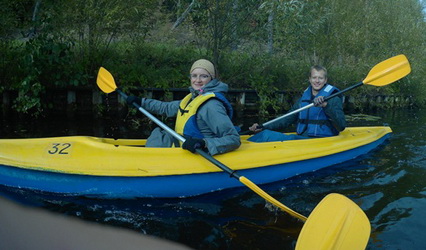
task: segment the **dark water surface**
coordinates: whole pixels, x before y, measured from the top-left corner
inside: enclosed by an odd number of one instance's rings
[[[368,126],[389,124],[394,132],[390,139],[379,148],[363,157],[312,173],[303,175],[279,182],[262,186],[264,190],[295,211],[308,216],[312,210],[327,194],[335,192],[344,194],[355,202],[365,211],[372,225],[372,233],[367,249],[426,249],[424,241],[426,222],[426,113],[422,110],[400,110],[368,114],[375,117],[350,116],[349,126]],[[264,199],[244,187],[217,192],[195,197],[178,199],[156,199],[104,200],[79,197],[68,197],[7,188],[0,186],[0,195],[28,204],[89,221],[132,229],[143,234],[152,235],[182,243],[195,249],[293,249],[300,230],[304,224],[265,203]],[[112,122],[104,119],[55,117],[47,119],[27,119],[23,121],[2,118],[0,132],[0,138],[22,138],[73,135],[86,135],[112,137],[118,132],[130,137],[139,135],[137,131],[123,125],[116,121]]]

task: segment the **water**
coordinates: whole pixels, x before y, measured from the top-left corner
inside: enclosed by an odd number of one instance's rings
[[[426,221],[423,215],[426,208],[426,187],[425,183],[426,167],[426,114],[421,110],[384,111],[367,117],[352,116],[349,126],[367,126],[389,124],[394,132],[389,140],[374,151],[360,158],[311,173],[261,187],[282,203],[302,214],[309,215],[312,210],[327,194],[335,192],[345,195],[354,201],[364,210],[371,222],[372,232],[367,249],[426,249],[426,245],[423,240]],[[85,220],[131,229],[144,234],[152,235],[182,243],[195,249],[293,249],[299,232],[303,224],[292,217],[270,206],[260,197],[244,187],[183,199],[156,199],[104,200],[79,197],[68,197],[0,187],[0,194],[21,202]],[[26,123],[2,119],[1,138],[15,138],[74,135],[113,136],[118,133],[129,136],[141,136],[135,127],[128,125],[134,122],[105,119],[77,118],[70,119],[61,118],[47,121],[39,120],[27,120]]]

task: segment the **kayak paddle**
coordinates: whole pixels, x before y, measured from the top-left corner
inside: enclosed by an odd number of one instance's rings
[[[260,196],[289,214],[294,217],[299,219],[305,223],[299,236],[297,242],[296,249],[338,249],[340,247],[351,246],[351,249],[365,249],[367,243],[369,238],[371,228],[369,220],[363,211],[353,202],[344,196],[339,194],[329,194],[316,206],[308,218],[292,210],[268,194],[255,184],[245,177],[239,175],[234,171],[223,164],[201,149],[197,149],[196,152],[212,163],[238,180]],[[97,81],[98,87],[106,94],[116,91],[126,100],[127,95],[117,88],[113,76],[105,68],[101,67],[98,74]],[[159,120],[144,109],[138,103],[132,103],[136,108],[177,139],[184,143],[185,138],[180,135]],[[317,247],[322,245],[322,248]]]
[[[321,249],[364,249],[366,248],[371,230],[370,222],[364,212],[353,201],[342,195],[333,193],[326,196],[314,209],[309,216],[300,233],[296,245],[296,250]]]
[[[248,187],[256,193],[271,203],[280,208],[284,211],[297,218],[305,222],[307,219],[306,217],[294,211],[286,206],[282,204],[277,200],[268,194],[244,176],[239,176],[236,172],[220,162],[204,151],[200,149],[196,149],[196,152],[215,165],[235,178]],[[113,77],[111,73],[106,70],[105,68],[101,67],[98,73],[97,82],[98,87],[105,93],[110,93],[116,91],[125,99],[127,98],[127,95],[117,88]],[[166,125],[140,106],[138,103],[132,103],[135,107],[158,125],[169,133],[178,140],[185,143],[185,138],[171,129]]]
[[[410,73],[411,71],[410,65],[406,56],[401,54],[402,55],[395,56],[381,62],[373,67],[368,74],[366,78],[362,81],[356,84],[336,93],[324,98],[324,102],[328,100],[360,86],[366,84],[375,86],[380,87],[387,85],[396,81],[402,78]],[[309,109],[315,105],[312,103],[308,105],[283,115],[270,121],[264,123],[258,127],[259,129],[265,126],[284,118],[300,112],[306,109]],[[239,133],[243,135],[251,132],[250,130]]]

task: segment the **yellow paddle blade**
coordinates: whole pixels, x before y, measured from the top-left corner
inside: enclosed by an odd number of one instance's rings
[[[370,222],[364,212],[351,200],[340,194],[333,193],[326,196],[315,208],[308,218],[299,235],[296,246],[296,250],[309,250],[314,249],[318,250],[357,249],[365,249],[368,242],[371,230]]]
[[[116,90],[117,88],[113,77],[111,73],[104,68],[102,67],[100,67],[97,78],[97,84],[100,89],[105,93],[110,93]]]
[[[407,75],[411,72],[411,68],[408,60],[405,55],[399,55],[388,59],[376,65],[372,68],[367,76],[363,81],[364,84],[368,84],[376,86],[384,86],[400,79]]]
[[[241,176],[239,180],[253,191],[274,205],[278,207],[282,210],[299,219],[306,222],[307,218],[306,217],[300,214],[289,208],[268,194],[260,188],[255,184],[245,177]]]

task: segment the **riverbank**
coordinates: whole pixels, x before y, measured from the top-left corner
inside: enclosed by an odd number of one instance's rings
[[[124,100],[116,93],[112,93],[108,95],[103,94],[100,90],[88,88],[74,88],[68,89],[56,88],[47,90],[42,97],[41,101],[43,108],[43,116],[63,114],[67,114],[68,118],[77,115],[89,115],[98,116],[102,115],[106,112],[118,112],[122,114],[128,112],[127,106]],[[411,108],[415,106],[414,99],[412,96],[397,95],[382,95],[377,94],[357,96],[349,93],[344,97],[344,108],[347,112],[382,109],[407,108]],[[234,108],[236,117],[243,117],[253,114],[257,114],[259,108],[260,96],[253,90],[239,90],[235,89],[229,91],[227,96]],[[149,98],[153,98],[166,101],[179,100],[189,93],[187,88],[178,88],[165,90],[154,88],[142,88],[131,92],[131,94],[135,94]],[[285,113],[300,94],[298,93],[283,91],[276,91],[275,96],[279,110],[276,111],[271,108],[267,110],[270,115]],[[3,116],[7,117],[14,112],[14,101],[18,95],[16,91],[4,91],[0,96],[0,103]],[[31,113],[31,109],[27,112]]]

